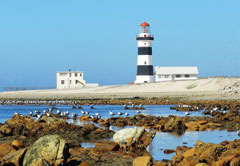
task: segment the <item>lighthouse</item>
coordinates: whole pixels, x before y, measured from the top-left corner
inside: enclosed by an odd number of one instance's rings
[[[148,23],[144,22],[140,25],[140,31],[139,35],[137,35],[136,39],[138,43],[138,49],[137,68],[137,74],[135,83],[145,83],[152,82],[154,81],[153,74],[152,54],[152,42],[154,39],[154,38],[150,33],[150,26]]]

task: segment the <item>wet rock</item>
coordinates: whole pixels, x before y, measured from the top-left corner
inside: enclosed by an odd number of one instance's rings
[[[15,152],[16,151],[13,146],[12,146],[9,144],[0,144],[0,160],[2,158],[6,155],[11,152]]]
[[[137,157],[133,162],[133,166],[148,166],[152,165],[152,157],[150,156],[144,156],[140,157]]]
[[[54,165],[52,166],[64,165],[66,162],[68,157],[68,146],[65,141],[60,137],[57,135],[49,135],[42,137],[35,142],[27,151],[24,158],[23,165],[23,166],[27,166],[46,165]]]
[[[120,130],[115,133],[113,137],[114,142],[117,142],[120,146],[121,149],[126,150],[132,151],[145,150],[150,143],[151,143],[153,138],[155,137],[156,132],[154,131],[147,132],[144,128],[140,127],[136,127],[134,128],[128,128]]]
[[[95,144],[94,150],[99,151],[103,151],[101,152],[108,151],[117,151],[119,148],[119,144],[115,142],[103,140],[98,142]]]
[[[194,166],[210,166],[208,164],[204,163],[199,163]]]
[[[26,150],[26,148],[22,149],[21,149],[17,151],[13,151],[4,156],[2,160],[2,165],[5,166],[5,165],[8,166],[6,165],[11,166],[11,165],[18,166],[22,166],[23,162],[23,160]]]
[[[164,152],[166,154],[170,154],[175,152],[175,150],[171,149],[165,149]]]
[[[12,143],[12,146],[16,148],[16,149],[20,149],[25,147],[25,146],[22,142],[18,140],[14,140]]]
[[[180,117],[175,117],[177,118],[171,118],[164,126],[164,131],[172,131],[176,133],[181,135],[181,134],[185,132],[186,127],[183,121]]]

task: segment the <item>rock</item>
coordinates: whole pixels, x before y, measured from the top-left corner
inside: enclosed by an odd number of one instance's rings
[[[170,154],[175,152],[175,150],[171,149],[165,149],[164,152],[166,154]]]
[[[132,128],[128,128],[120,130],[115,133],[113,137],[114,142],[117,142],[120,146],[121,149],[130,151],[141,150],[141,151],[146,149],[148,145],[152,142],[152,140],[155,136],[156,132],[154,131],[146,132],[144,128],[142,127],[136,127]]]
[[[164,126],[164,131],[171,132],[169,131],[176,133],[180,135],[185,132],[186,127],[184,123],[180,117],[175,117],[177,118],[171,118]]]
[[[26,148],[22,149],[21,149],[17,151],[13,151],[9,153],[3,157],[2,162],[3,164],[1,165],[11,165],[18,166],[22,166],[23,158],[26,151]]]
[[[16,147],[18,149],[26,147],[25,146],[22,142],[18,140],[14,140],[12,143],[13,147]]]
[[[66,163],[68,156],[69,158],[68,150],[68,146],[65,141],[57,135],[48,135],[38,139],[27,151],[24,158],[23,165],[24,166],[29,166],[44,165],[48,165],[46,164],[54,166],[63,165]]]
[[[12,135],[12,128],[7,125],[3,125],[2,127],[1,125],[0,132],[1,133],[6,136],[8,136]]]
[[[115,142],[103,140],[104,141],[100,141],[95,144],[94,150],[99,151],[104,151],[102,152],[109,151],[117,151],[119,148],[119,144]]]
[[[194,166],[210,166],[208,164],[204,163],[199,163]]]
[[[7,154],[11,152],[17,151],[13,148],[14,147],[9,144],[0,144],[0,160],[2,158]]]
[[[150,166],[152,163],[152,157],[150,156],[143,156],[141,157],[137,157],[133,162],[133,166]]]
[[[188,158],[186,157],[193,156],[195,154],[196,150],[195,146],[194,148],[190,148],[192,149],[186,151],[186,152],[182,154],[184,156],[182,157]]]

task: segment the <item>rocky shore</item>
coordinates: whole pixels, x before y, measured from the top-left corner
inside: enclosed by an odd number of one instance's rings
[[[92,123],[80,126],[66,122],[67,116],[63,117],[53,113],[45,114],[39,119],[28,116],[14,115],[3,124],[0,124],[0,166],[12,166],[51,165],[58,166],[62,165],[71,166],[93,166],[97,165],[106,166],[114,165],[139,166],[146,166],[148,165],[161,166],[240,166],[240,139],[232,141],[225,140],[219,144],[205,143],[201,141],[197,141],[194,147],[179,146],[175,149],[164,149],[165,154],[173,153],[177,154],[169,160],[156,161],[146,149],[154,138],[156,132],[169,132],[180,135],[187,131],[223,130],[236,131],[240,131],[240,105],[238,101],[179,101],[177,102],[166,99],[162,100],[150,100],[136,99],[132,100],[126,99],[122,100],[107,100],[61,101],[48,101],[47,105],[54,107],[60,104],[72,105],[73,109],[76,108],[80,109],[81,105],[96,104],[132,104],[136,105],[143,104],[176,104],[172,109],[189,113],[196,111],[203,110],[203,116],[195,117],[186,116],[181,117],[170,115],[167,117],[161,117],[138,114],[131,117],[112,117],[104,119],[88,116],[75,117],[82,121],[88,121]],[[22,105],[29,104],[30,101],[3,101],[2,104],[17,104]],[[109,129],[109,126],[117,126],[122,127],[131,126],[131,128],[126,128],[115,132]],[[90,142],[95,143],[94,147],[83,148],[80,144],[84,142]],[[39,104],[40,102],[33,103],[30,104]]]

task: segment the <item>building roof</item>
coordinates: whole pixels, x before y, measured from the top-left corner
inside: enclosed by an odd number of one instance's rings
[[[156,66],[155,69],[156,74],[159,75],[174,74],[198,74],[198,68],[196,67],[162,67]]]
[[[81,71],[57,71],[57,73],[84,73]]]
[[[139,26],[148,26],[150,25],[146,22],[144,22]]]

